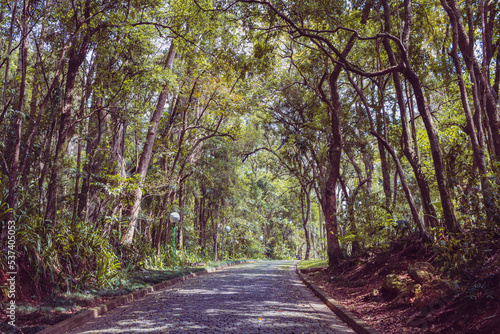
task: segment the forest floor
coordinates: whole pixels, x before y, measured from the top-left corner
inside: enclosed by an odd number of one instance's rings
[[[475,300],[466,297],[465,291],[470,291],[470,287],[462,286],[456,295],[440,305],[435,306],[432,310],[415,308],[412,297],[405,303],[398,301],[395,295],[385,295],[381,289],[385,277],[389,274],[395,274],[404,279],[410,279],[408,272],[408,265],[417,262],[432,261],[432,255],[428,252],[411,248],[407,248],[388,252],[374,253],[367,256],[352,258],[343,262],[340,266],[333,271],[324,268],[317,271],[312,270],[308,277],[324,291],[346,308],[355,314],[378,332],[384,334],[419,333],[440,333],[447,334],[476,333],[493,334],[500,333],[500,303],[498,299],[479,298]]]

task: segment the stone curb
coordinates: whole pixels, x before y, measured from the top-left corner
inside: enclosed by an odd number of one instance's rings
[[[328,295],[316,285],[311,281],[305,275],[301,273],[296,265],[296,271],[299,276],[306,286],[310,289],[338,316],[344,321],[359,334],[379,334],[367,324]]]
[[[81,325],[90,320],[98,317],[110,311],[115,308],[132,302],[156,291],[160,291],[180,282],[207,274],[223,268],[244,263],[254,262],[250,260],[244,260],[242,261],[237,261],[212,268],[205,269],[197,272],[184,275],[179,277],[164,281],[154,285],[126,295],[114,299],[102,305],[90,309],[61,322],[55,325],[48,327],[36,334],[63,334]]]

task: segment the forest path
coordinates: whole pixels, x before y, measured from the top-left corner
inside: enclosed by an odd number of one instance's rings
[[[232,267],[177,284],[172,288],[149,295],[131,304],[120,307],[70,332],[71,333],[356,333],[339,319],[301,283],[296,273],[291,269],[292,261],[257,261],[252,263]]]

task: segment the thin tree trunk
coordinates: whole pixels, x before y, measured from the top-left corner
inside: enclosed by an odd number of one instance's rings
[[[159,97],[157,105],[151,120],[151,125],[148,131],[139,162],[136,175],[138,175],[139,181],[139,185],[132,195],[132,204],[126,207],[125,213],[129,218],[129,223],[126,233],[122,236],[121,243],[125,245],[129,245],[132,243],[142,198],[142,184],[144,181],[150,162],[155,138],[160,120],[163,113],[166,102],[168,98],[169,90],[167,85],[164,85],[163,90]],[[165,65],[166,68],[171,69],[172,67],[175,56],[175,50],[173,40],[172,42],[167,57]]]
[[[409,204],[412,217],[416,224],[424,241],[428,242],[430,239],[425,226],[420,219],[411,191],[410,191],[405,177],[404,172],[399,159],[395,151],[388,143],[375,129],[374,122],[372,119],[369,108],[364,95],[356,83],[352,80],[348,73],[348,77],[352,85],[356,90],[363,103],[370,125],[370,133],[376,137],[384,146],[393,158],[396,165],[403,189],[407,198],[408,204]]]
[[[301,189],[300,195],[301,205],[302,219],[302,223],[305,235],[306,241],[306,251],[304,259],[309,261],[311,247],[310,232],[307,225],[309,217],[310,205],[310,197],[309,193],[307,189],[304,189],[307,187],[302,186]],[[306,203],[304,203],[304,198],[306,199]]]
[[[84,171],[82,181],[82,185],[79,196],[79,201],[77,215],[81,220],[87,220],[88,206],[89,197],[91,197],[91,181],[93,176],[98,173],[98,166],[100,163],[100,159],[96,157],[98,147],[101,142],[105,128],[105,120],[106,114],[101,105],[101,101],[99,98],[99,102],[95,103],[93,108],[101,109],[93,114],[88,121],[87,137],[87,141],[85,150],[86,162],[83,168]]]
[[[498,96],[494,91],[488,78],[483,72],[475,54],[474,45],[475,47],[474,37],[472,27],[473,23],[472,18],[472,14],[469,3],[467,2],[468,17],[470,29],[469,33],[466,31],[457,0],[441,0],[441,4],[449,16],[452,27],[458,35],[458,44],[468,71],[478,95],[477,101],[483,104],[488,119],[487,126],[491,137],[492,151],[496,160],[500,160],[500,114],[497,106],[498,100]],[[489,65],[488,63],[485,71],[488,71]],[[482,41],[489,44],[490,41]],[[489,55],[483,55],[484,58]]]
[[[450,55],[452,57],[456,70],[461,96],[462,105],[465,113],[467,124],[466,132],[470,139],[474,157],[481,179],[481,190],[482,192],[484,205],[486,209],[486,216],[489,221],[496,221],[496,225],[500,225],[500,217],[496,214],[497,208],[495,208],[496,204],[491,200],[493,196],[491,192],[491,185],[487,175],[487,169],[485,157],[484,146],[479,140],[472,113],[469,105],[468,96],[457,50],[457,44],[458,34],[454,29],[453,36],[453,46]]]
[[[324,213],[327,237],[327,251],[329,262],[329,267],[332,268],[338,265],[343,257],[338,238],[337,208],[336,187],[340,174],[340,164],[343,146],[343,139],[341,125],[340,109],[341,105],[337,82],[342,69],[341,65],[336,64],[328,79],[328,83],[330,94],[329,98],[321,91],[321,98],[328,106],[330,121],[330,128],[331,134],[328,152],[328,161],[329,163],[325,177],[325,180],[321,194],[322,200],[320,201]],[[356,39],[356,34],[352,34],[342,53],[343,58],[347,57],[353,46]]]
[[[217,216],[215,220],[214,220],[213,216],[213,212],[212,211],[210,216],[212,222],[213,236],[213,245],[214,261],[218,261],[218,235],[219,223],[220,205],[217,205]]]
[[[164,195],[160,209],[160,218],[157,232],[156,233],[156,255],[160,255],[161,241],[163,233],[163,226],[165,222],[165,217],[168,216],[166,217],[170,216],[164,212],[167,203],[167,199],[170,197],[170,193],[168,190]]]
[[[7,92],[9,85],[8,85],[10,65],[10,57],[12,50],[13,31],[14,27],[17,17],[17,4],[18,0],[14,0],[13,3],[12,8],[10,28],[9,29],[8,46],[6,54],[6,59],[5,64],[6,64],[4,80],[4,86],[2,98],[2,102],[3,110],[7,110]],[[0,125],[3,121],[3,117],[0,121]]]
[[[9,180],[9,192],[6,200],[8,207],[13,210],[8,214],[7,221],[12,219],[15,214],[18,200],[19,184],[18,180],[21,173],[20,166],[20,154],[22,135],[22,126],[23,114],[26,86],[27,60],[28,54],[27,39],[29,16],[29,12],[27,0],[24,1],[21,29],[21,42],[19,58],[20,65],[18,70],[20,73],[21,80],[19,88],[19,94],[13,108],[17,112],[11,125],[11,132],[15,133],[12,150],[11,152],[8,146],[10,167]],[[6,71],[6,82],[8,77],[8,68]],[[10,48],[11,39],[9,42],[9,50]],[[17,0],[15,5],[17,7]]]
[[[397,101],[401,117],[403,144],[403,152],[412,167],[420,192],[421,196],[424,213],[424,221],[426,226],[438,227],[437,214],[432,204],[429,185],[423,170],[418,154],[414,151],[408,125],[409,122],[405,103],[401,81],[398,73],[394,72],[392,76],[396,93]],[[395,56],[389,41],[384,39],[383,44],[388,56],[390,65],[394,67],[397,63]],[[387,33],[391,33],[391,16],[388,2],[384,1],[385,30]]]
[[[90,37],[85,34],[83,41],[75,40],[70,51],[62,109],[60,117],[58,138],[56,144],[54,157],[53,159],[54,163],[51,171],[49,184],[47,190],[47,204],[45,216],[46,224],[51,225],[55,223],[58,208],[57,195],[60,183],[60,175],[68,145],[74,134],[76,125],[72,116],[72,107],[74,96],[74,91],[77,74],[87,54],[88,47],[90,43]],[[76,117],[82,116],[77,113]]]
[[[415,95],[415,99],[429,139],[434,168],[442,205],[443,211],[443,216],[447,232],[462,233],[462,230],[456,218],[453,203],[448,189],[444,171],[445,171],[441,148],[437,129],[432,118],[432,116],[424,95],[422,85],[418,76],[412,69],[408,57],[407,48],[400,51],[402,60],[405,65],[400,71],[406,78],[412,87]],[[411,0],[404,0],[405,12],[405,23],[402,36],[402,45],[408,45],[408,42],[412,24]]]
[[[163,227],[165,224],[166,219],[168,222],[169,214],[165,212],[165,208],[167,204],[168,200],[171,196],[171,192],[170,191],[166,191],[165,195],[163,197],[159,212],[160,214],[160,218],[156,234],[156,238],[155,242],[156,248],[156,255],[159,255],[160,253],[161,246],[162,242],[162,238],[164,234],[163,231]],[[168,239],[166,239],[166,242],[168,242]]]
[[[454,208],[448,188],[445,175],[445,171],[441,148],[440,146],[438,133],[428,106],[425,99],[420,81],[416,74],[410,69],[410,68],[406,68],[405,75],[412,86],[414,91],[418,109],[423,120],[429,139],[434,166],[436,178],[440,195],[443,212],[443,216],[447,231],[457,233],[462,233],[462,230],[456,218]]]
[[[383,188],[385,196],[386,202],[386,207],[388,211],[392,211],[391,208],[391,202],[392,194],[390,176],[390,172],[387,160],[387,157],[385,149],[382,143],[378,141],[378,148],[380,156],[381,165],[382,173],[382,178]],[[377,120],[377,125],[379,129],[381,129],[379,120]]]
[[[215,260],[218,261],[218,253],[219,249],[218,245],[219,239],[219,230],[221,225],[220,224],[220,209],[221,205],[218,205],[217,210],[217,217],[215,233]]]
[[[183,232],[184,230],[184,217],[185,207],[184,209],[185,203],[185,194],[188,192],[185,192],[185,186],[184,181],[181,180],[179,183],[179,213],[181,218],[178,229],[177,234],[178,232],[178,245],[179,249],[183,250],[184,238]]]
[[[399,159],[396,153],[393,148],[389,145],[381,135],[373,131],[372,133],[378,140],[382,142],[389,152],[393,158],[394,162],[396,163],[397,169],[401,183],[407,199],[411,211],[412,217],[416,224],[424,241],[426,242],[430,241],[430,239],[425,226],[420,219],[411,191],[410,191],[404,175],[404,171],[402,167]]]
[[[75,222],[77,215],[78,208],[79,190],[79,185],[81,176],[80,175],[81,155],[81,144],[79,140],[78,144],[77,159],[75,187],[74,188],[74,197],[73,210],[72,221]]]
[[[500,50],[498,50],[497,53],[496,61],[495,76],[493,88],[493,91],[496,95],[498,100],[500,97]]]

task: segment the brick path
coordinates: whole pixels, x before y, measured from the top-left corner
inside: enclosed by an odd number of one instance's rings
[[[116,309],[69,333],[354,333],[302,285],[295,272],[289,269],[293,261],[261,261],[229,268],[191,280],[180,283],[169,289],[155,293],[133,303]]]

